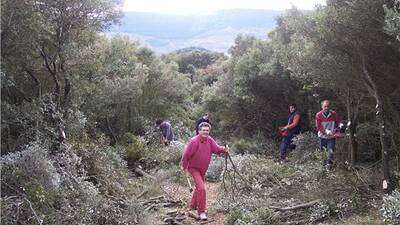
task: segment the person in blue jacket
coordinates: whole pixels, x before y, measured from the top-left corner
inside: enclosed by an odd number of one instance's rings
[[[174,140],[174,133],[170,121],[165,120],[165,121],[158,119],[157,121],[156,119],[156,124],[159,128],[160,129],[162,134],[161,141],[163,143],[167,146],[171,143],[170,142]]]

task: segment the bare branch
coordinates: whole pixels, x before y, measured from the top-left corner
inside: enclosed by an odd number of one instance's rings
[[[300,204],[295,206],[287,207],[282,208],[274,206],[270,206],[269,208],[280,211],[286,211],[295,210],[299,209],[306,208],[310,207],[316,204],[321,201],[318,199],[307,203]]]

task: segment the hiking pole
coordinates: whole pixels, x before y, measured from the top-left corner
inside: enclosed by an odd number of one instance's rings
[[[188,182],[190,192],[194,191],[193,190],[190,180],[188,176],[186,176],[187,184]]]
[[[186,178],[189,188],[190,192],[194,191],[193,190],[189,177],[184,169],[182,167],[182,172],[183,172]]]
[[[229,158],[230,160],[229,147],[226,143],[225,147],[227,150],[227,151],[224,157],[225,159],[225,168],[223,174],[223,180],[222,178],[223,186],[224,190],[231,196],[233,201],[235,201],[235,188],[236,180],[235,173],[234,171],[233,176],[230,175],[228,171],[228,161],[232,163],[233,162],[227,159]],[[230,181],[231,185],[230,184],[231,191],[228,190],[225,183],[225,179],[228,175],[229,178],[227,179],[232,179],[232,178],[234,179]],[[231,167],[234,168],[234,165]]]

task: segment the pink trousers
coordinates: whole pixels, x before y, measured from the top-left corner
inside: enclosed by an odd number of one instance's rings
[[[201,173],[198,169],[190,168],[189,171],[192,176],[195,183],[195,188],[193,192],[192,197],[190,204],[190,208],[197,210],[198,214],[200,214],[206,211],[206,200],[205,179],[205,173]]]

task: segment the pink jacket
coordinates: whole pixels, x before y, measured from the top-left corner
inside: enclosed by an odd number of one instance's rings
[[[207,170],[213,153],[217,154],[221,154],[225,152],[224,147],[217,144],[213,138],[209,136],[203,140],[200,135],[198,135],[190,139],[190,140],[185,147],[181,160],[181,164],[185,170],[193,168],[198,169],[201,173],[205,174]]]

